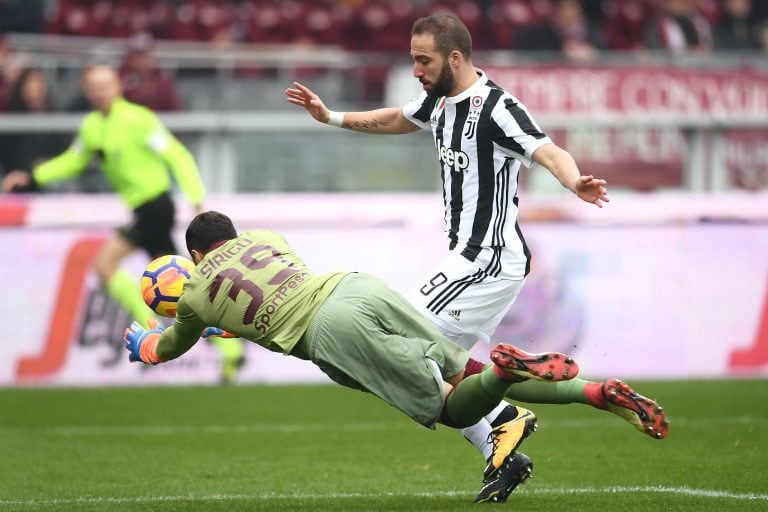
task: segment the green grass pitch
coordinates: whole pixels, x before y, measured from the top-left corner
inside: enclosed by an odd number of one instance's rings
[[[460,511],[487,507],[528,512],[577,511],[768,511],[768,380],[717,381],[633,382],[637,390],[662,402],[672,421],[669,438],[660,442],[644,436],[614,415],[579,405],[530,407],[539,415],[539,429],[521,448],[534,459],[534,477],[512,494],[507,504],[472,505],[484,464],[476,451],[456,432],[444,427],[429,431],[373,397],[332,385],[82,389],[0,389],[0,510],[5,511],[354,511]]]

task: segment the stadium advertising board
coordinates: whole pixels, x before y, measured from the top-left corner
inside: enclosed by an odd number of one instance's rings
[[[596,213],[575,202],[556,222],[522,221],[524,233],[534,255],[532,273],[518,301],[496,333],[496,340],[515,343],[528,350],[562,350],[577,358],[586,377],[671,378],[768,375],[768,223],[768,211],[753,210],[738,223],[729,213],[744,199],[634,199],[617,197],[606,209]],[[29,202],[25,225],[0,229],[0,241],[7,249],[0,256],[6,278],[0,305],[2,316],[20,327],[4,339],[4,356],[0,361],[0,385],[124,385],[212,383],[218,379],[218,354],[214,348],[200,341],[186,357],[158,367],[129,364],[120,338],[129,321],[127,314],[101,292],[92,269],[93,258],[110,231],[103,227],[61,221],[78,217],[76,205],[88,203],[77,198],[59,199],[47,196]],[[372,272],[403,292],[441,255],[445,246],[439,217],[440,197],[431,195],[324,196],[315,194],[211,199],[209,207],[229,212],[240,227],[264,227],[281,231],[316,272],[344,269]],[[249,343],[247,363],[239,380],[246,382],[323,382],[327,379],[309,363],[267,352]],[[126,217],[122,206],[111,198],[94,198],[86,208],[100,207],[100,221],[118,224]],[[552,211],[552,205],[530,199],[524,206],[529,216]],[[137,253],[126,264],[138,278],[149,259]],[[477,358],[487,360],[487,346],[480,344],[473,351]],[[642,213],[653,210],[665,212],[666,223]],[[569,215],[574,220],[589,211],[580,222],[562,222]],[[600,214],[603,221],[595,222],[588,217]],[[768,204],[753,197],[751,205]]]
[[[643,189],[683,185],[682,164],[690,143],[687,132],[669,125],[665,120],[693,120],[714,116],[723,119],[755,118],[768,112],[768,72],[748,69],[730,70],[707,70],[649,67],[618,68],[590,67],[569,68],[544,66],[524,67],[486,68],[488,75],[501,86],[514,93],[536,117],[571,115],[582,115],[599,120],[601,116],[616,114],[626,115],[630,126],[619,130],[603,128],[586,128],[558,131],[552,134],[558,143],[564,144],[584,168],[620,183]],[[755,189],[768,185],[768,134],[764,129],[754,130],[728,130],[724,145],[728,177],[731,185],[738,188]],[[658,126],[631,126],[632,116],[651,114],[659,119]]]

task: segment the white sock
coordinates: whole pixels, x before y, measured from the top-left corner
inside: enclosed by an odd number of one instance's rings
[[[474,425],[461,429],[461,431],[465,438],[473,444],[481,453],[486,461],[489,460],[492,454],[493,444],[488,440],[492,430],[491,424],[486,419],[482,419]]]

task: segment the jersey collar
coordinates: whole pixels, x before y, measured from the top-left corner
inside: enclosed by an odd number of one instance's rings
[[[226,239],[213,243],[205,252],[206,254],[220,247],[225,244],[225,243],[230,241],[230,239]]]
[[[486,74],[482,70],[478,68],[474,68],[478,76],[478,78],[471,86],[461,93],[455,96],[447,97],[446,100],[449,103],[458,103],[464,100],[477,93],[482,86],[487,82]]]

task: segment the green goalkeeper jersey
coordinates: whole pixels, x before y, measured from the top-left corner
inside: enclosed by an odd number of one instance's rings
[[[193,157],[189,152],[162,124],[155,114],[147,108],[130,102],[121,97],[112,103],[109,113],[105,115],[96,110],[86,115],[71,146],[61,154],[33,169],[34,180],[41,185],[73,178],[84,170],[95,155],[101,158],[100,168],[115,191],[129,207],[134,209],[170,190],[171,184],[168,167],[172,172],[181,190],[191,204],[201,204],[204,194],[204,187]]]
[[[302,337],[320,307],[347,272],[336,272],[318,275],[312,273],[279,233],[266,230],[249,230],[209,252],[197,266],[185,286],[179,301],[175,324],[164,331],[158,345],[158,355],[165,361],[179,356],[197,342],[204,328],[210,326],[219,327],[239,337],[251,340],[272,351],[289,354]]]

